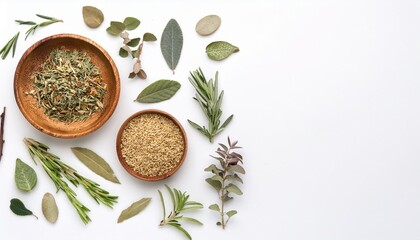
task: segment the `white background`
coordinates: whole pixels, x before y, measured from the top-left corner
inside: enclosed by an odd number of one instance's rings
[[[158,227],[162,212],[157,190],[164,190],[164,183],[188,192],[193,200],[201,201],[207,207],[190,215],[204,221],[204,226],[184,225],[194,239],[358,239],[420,239],[420,163],[419,159],[420,125],[420,2],[395,0],[313,1],[298,0],[280,1],[163,1],[4,1],[0,2],[0,46],[4,45],[17,31],[21,32],[15,57],[0,61],[0,107],[7,106],[4,155],[0,164],[0,239],[187,239],[171,227]],[[18,109],[13,96],[13,76],[17,63],[25,50],[38,40],[56,33],[76,33],[90,38],[105,48],[114,59],[121,74],[121,97],[115,113],[103,127],[88,136],[76,139],[56,139],[39,132],[28,123]],[[188,125],[187,118],[203,124],[205,119],[198,106],[193,100],[194,90],[188,81],[189,72],[199,67],[209,79],[219,70],[220,88],[225,90],[224,118],[232,113],[236,115],[230,126],[216,138],[216,142],[225,142],[228,135],[240,141],[246,172],[242,188],[245,194],[234,199],[228,207],[239,211],[224,231],[215,225],[218,215],[206,208],[217,200],[216,192],[203,180],[209,175],[202,170],[214,162],[209,156],[217,147]],[[171,113],[183,124],[189,139],[188,157],[178,173],[165,181],[149,183],[135,179],[121,167],[115,151],[115,140],[118,129],[125,119],[135,112],[148,108],[157,108]],[[85,226],[62,192],[54,193],[60,210],[59,220],[54,225],[47,222],[41,213],[41,199],[45,192],[55,192],[54,186],[41,167],[31,161],[22,141],[23,137],[32,137],[49,145],[53,153],[85,175],[100,183],[104,188],[120,197],[113,210],[97,204],[81,188],[77,189],[78,196],[91,210],[92,222]],[[148,74],[148,81],[127,79],[132,67],[131,60],[118,57],[121,40],[107,34],[105,30],[111,20],[121,21],[128,16],[138,17],[143,23],[131,35],[140,36],[145,32],[153,32],[159,39],[168,20],[175,17],[184,32],[184,45],[180,61],[174,76],[167,66],[160,52],[160,42],[145,44],[142,56],[143,66]],[[108,160],[122,184],[113,184],[97,176],[83,165],[69,150],[74,146],[88,147]],[[133,102],[138,93],[147,85],[158,79],[174,79],[182,84],[180,91],[169,101],[149,105]],[[15,163],[17,157],[34,167],[38,175],[38,185],[31,193],[23,193],[17,190],[13,180]],[[215,62],[208,59],[204,52],[207,44],[217,40],[225,40],[239,47],[241,51],[221,62]],[[15,24],[14,19],[39,21],[36,13],[62,18],[64,22],[39,29],[24,42],[24,33],[28,27]],[[194,30],[197,21],[207,14],[217,14],[223,19],[219,31],[208,37],[200,37]],[[83,5],[94,5],[105,13],[105,22],[97,29],[90,29],[84,25],[81,13]],[[121,211],[142,197],[152,197],[152,202],[141,214],[120,224],[115,223]],[[15,197],[22,199],[40,218],[15,216],[9,209],[9,200]]]

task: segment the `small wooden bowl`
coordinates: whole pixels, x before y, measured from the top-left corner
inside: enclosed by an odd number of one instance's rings
[[[103,48],[93,41],[83,36],[72,34],[57,34],[43,39],[37,42],[33,45],[24,53],[17,66],[14,77],[14,89],[15,99],[20,110],[29,123],[42,132],[55,137],[62,138],[74,138],[83,136],[96,130],[102,126],[112,115],[118,103],[120,91],[120,77],[116,65],[108,53]],[[31,77],[41,66],[46,60],[50,53],[57,48],[68,50],[74,50],[85,51],[91,58],[92,63],[96,65],[100,70],[102,76],[102,80],[107,86],[107,90],[103,102],[103,110],[80,122],[64,123],[50,118],[44,114],[44,109],[37,106],[36,99],[26,93],[33,89],[33,83]]]
[[[187,139],[186,134],[184,129],[177,119],[168,113],[160,110],[154,109],[146,109],[148,110],[143,110],[136,113],[132,115],[127,119],[125,121],[120,128],[117,136],[116,145],[116,149],[119,160],[125,170],[133,176],[139,179],[146,181],[157,181],[165,179],[171,176],[180,168],[184,161],[186,157],[187,151]],[[154,176],[148,176],[137,172],[131,167],[129,165],[124,158],[122,152],[122,138],[124,130],[125,130],[130,122],[134,119],[144,114],[157,114],[162,115],[166,117],[172,121],[179,129],[183,139],[183,153],[181,158],[175,167],[171,169],[166,173],[162,175]]]

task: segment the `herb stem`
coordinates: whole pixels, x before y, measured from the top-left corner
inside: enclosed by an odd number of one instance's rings
[[[0,160],[1,160],[3,153],[3,146],[5,142],[4,139],[4,126],[6,110],[6,107],[4,107],[2,114],[0,116],[1,121],[0,126]]]

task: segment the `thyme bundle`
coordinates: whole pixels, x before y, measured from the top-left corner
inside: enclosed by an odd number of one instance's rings
[[[42,143],[30,138],[25,138],[24,142],[28,148],[31,158],[35,161],[36,157],[40,162],[45,171],[54,183],[58,191],[61,190],[64,192],[71,203],[77,211],[80,217],[85,224],[91,221],[87,213],[91,211],[77,199],[74,190],[63,180],[63,176],[76,187],[81,184],[92,198],[99,204],[100,202],[107,206],[112,208],[113,204],[117,202],[118,197],[110,195],[110,193],[99,187],[99,184],[81,175],[73,168],[61,161],[59,157],[49,152],[48,153],[49,147]]]

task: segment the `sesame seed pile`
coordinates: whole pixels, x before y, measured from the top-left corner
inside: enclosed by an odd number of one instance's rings
[[[155,113],[145,113],[131,120],[127,125],[123,131],[121,141],[121,151],[123,158],[132,169],[140,175],[152,177],[161,176],[166,174],[176,167],[181,160],[184,152],[184,141],[180,128],[170,119],[163,115]]]

